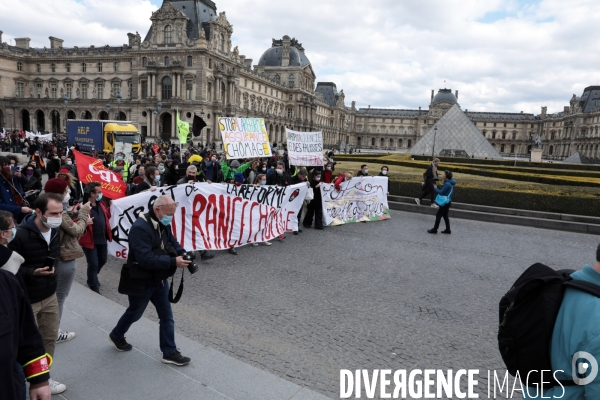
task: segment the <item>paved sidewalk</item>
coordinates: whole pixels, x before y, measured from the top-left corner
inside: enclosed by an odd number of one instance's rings
[[[76,339],[57,345],[55,353],[56,364],[52,367],[51,374],[53,378],[67,385],[67,391],[53,398],[97,400],[106,399],[209,399],[261,399],[320,400],[326,397],[290,382],[177,334],[176,342],[183,354],[190,357],[193,361],[186,367],[168,366],[160,362],[158,324],[144,317],[132,326],[126,338],[135,348],[129,352],[118,352],[108,340],[108,334],[124,311],[124,307],[95,293],[75,281],[65,305],[61,326],[77,333]]]

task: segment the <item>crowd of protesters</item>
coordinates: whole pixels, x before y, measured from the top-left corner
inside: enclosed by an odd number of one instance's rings
[[[78,259],[85,257],[87,265],[87,284],[91,290],[100,293],[99,275],[108,258],[107,243],[113,239],[110,221],[110,199],[104,197],[99,182],[80,183],[74,162],[76,146],[69,146],[64,136],[56,134],[51,141],[25,138],[16,133],[8,134],[2,132],[1,142],[2,150],[13,153],[0,157],[0,268],[12,274],[11,280],[0,273],[0,282],[18,282],[19,288],[15,289],[14,302],[29,302],[31,315],[22,319],[24,329],[33,330],[31,320],[38,328],[21,337],[31,342],[27,353],[13,346],[12,371],[0,379],[0,386],[10,385],[15,398],[25,398],[25,378],[30,382],[30,395],[40,398],[65,391],[67,386],[49,377],[48,373],[32,374],[32,365],[54,363],[54,345],[74,339],[76,334],[60,327],[63,306],[74,279]],[[215,143],[205,146],[188,146],[183,149],[172,143],[144,143],[138,155],[92,153],[108,168],[119,175],[127,185],[127,195],[156,190],[160,187],[198,182],[282,186],[304,183],[313,189],[314,197],[298,215],[298,229],[292,233],[297,236],[305,228],[324,229],[320,188],[322,183],[333,184],[339,191],[341,183],[354,177],[353,171],[337,171],[333,150],[324,154],[322,167],[298,167],[290,164],[286,147],[279,148],[274,142],[271,157],[240,160],[226,160],[223,152],[216,149]],[[168,338],[172,333],[172,313],[166,308],[165,291],[162,285],[148,292],[146,302],[130,296],[130,307],[109,337],[118,351],[131,350],[123,335],[131,324],[137,320],[150,300],[158,307],[159,302],[169,330],[161,333],[161,347],[164,351],[163,362],[182,366],[189,362]],[[168,223],[175,207],[169,199],[165,199],[145,216],[156,226],[170,227]],[[434,230],[438,227],[440,218],[444,218],[449,233],[447,214],[449,203],[438,217]],[[181,269],[189,264],[179,250],[176,265]],[[363,164],[355,176],[370,176],[368,166]],[[202,250],[200,260],[207,260],[215,256]],[[387,177],[388,167],[384,165],[378,175]],[[148,231],[149,227],[140,222],[140,232]],[[238,255],[236,248],[229,248],[229,254]],[[23,163],[17,155],[26,156],[27,162]],[[281,241],[287,237],[283,234],[275,239]],[[166,240],[173,240],[168,229]],[[448,172],[445,177],[450,182],[452,175]],[[270,246],[270,242],[252,244]],[[175,268],[167,260],[165,266]]]

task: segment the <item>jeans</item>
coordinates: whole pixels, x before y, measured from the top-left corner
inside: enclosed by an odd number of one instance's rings
[[[129,306],[116,325],[111,334],[116,341],[122,339],[132,324],[140,319],[149,302],[155,306],[159,319],[159,340],[160,348],[164,356],[168,356],[172,354],[176,351],[176,347],[174,335],[174,322],[171,304],[168,300],[169,285],[167,279],[157,285],[152,285],[146,288],[146,293],[142,296],[128,296],[129,300]]]
[[[76,260],[62,261],[59,260],[56,265],[55,272],[57,283],[56,295],[57,297],[59,309],[59,322],[62,317],[63,309],[63,305],[65,300],[68,295],[74,279],[77,265]]]
[[[435,224],[433,229],[437,231],[439,227],[441,219],[443,218],[446,226],[446,230],[450,232],[450,224],[448,214],[450,207],[451,203],[446,204],[446,205],[439,207],[436,216]]]
[[[94,248],[90,249],[86,248],[82,248],[86,257],[87,263],[87,283],[90,288],[95,291],[99,291],[99,282],[97,276],[102,268],[107,262],[107,244],[94,244]]]

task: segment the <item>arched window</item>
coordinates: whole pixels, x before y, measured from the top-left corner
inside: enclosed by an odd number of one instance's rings
[[[383,148],[384,144],[384,140],[382,137],[380,140],[380,146],[382,146]]]
[[[389,139],[389,143],[390,147],[394,147],[394,141],[393,139]]]
[[[496,132],[493,132],[492,135],[492,139],[495,139],[496,137]]]
[[[407,143],[407,148],[411,148],[412,146],[412,140],[409,139]]]
[[[504,153],[505,149],[505,145],[503,144],[502,143],[500,150],[501,153]]]
[[[372,138],[372,142],[371,140],[372,144],[370,145],[375,146],[375,138]]]
[[[401,148],[402,148],[403,144],[403,140],[401,139],[399,139],[398,143],[398,147]]]
[[[172,28],[170,25],[166,25],[164,29],[164,43],[167,44],[171,44],[172,42]]]
[[[170,61],[168,56],[167,56],[165,57],[164,58],[164,66],[167,67],[169,66]]]
[[[550,146],[549,149],[549,155],[553,155],[553,146]]]
[[[289,77],[289,88],[293,88],[294,86],[295,77],[292,73]]]
[[[17,69],[18,71],[22,71],[22,62],[18,62],[17,65]]]
[[[515,145],[511,145],[511,151],[510,149],[511,154],[514,154],[515,152]]]
[[[162,83],[162,99],[164,100],[168,100],[172,98],[172,79],[168,76],[167,76],[163,78]]]

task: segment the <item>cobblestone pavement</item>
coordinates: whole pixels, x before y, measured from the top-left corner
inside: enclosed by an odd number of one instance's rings
[[[191,277],[187,273],[182,301],[174,306],[176,329],[184,335],[291,381],[338,399],[340,369],[480,369],[478,391],[486,399],[487,370],[502,370],[503,365],[496,346],[497,306],[500,299],[523,269],[538,261],[556,268],[579,268],[593,261],[598,240],[596,236],[452,219],[452,235],[431,235],[425,231],[433,225],[432,216],[392,211],[392,220],[327,228],[323,231],[307,229],[298,236],[289,235],[283,242],[274,241],[272,246],[243,247],[237,256],[215,251],[215,258],[201,265],[201,270]],[[117,292],[120,263],[112,258],[100,274],[101,294],[125,306],[127,298]],[[77,280],[85,285],[85,259],[79,261]],[[156,313],[151,305],[145,315],[156,320]],[[127,337],[135,345],[135,337]]]

